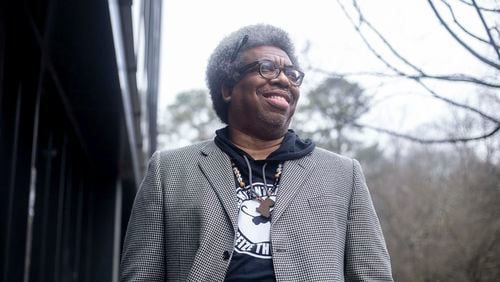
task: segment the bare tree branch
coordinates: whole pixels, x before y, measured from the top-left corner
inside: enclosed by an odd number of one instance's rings
[[[434,75],[428,74],[405,58],[398,52],[395,49],[381,33],[364,17],[362,12],[355,0],[353,0],[353,5],[355,8],[359,18],[360,23],[356,24],[341,2],[337,0],[337,2],[348,19],[351,23],[362,40],[368,48],[381,62],[398,75],[412,79],[418,79],[425,78],[438,80],[453,81],[471,83],[494,88],[500,88],[500,84],[490,82],[463,74],[441,75]],[[362,24],[364,24],[369,27],[392,53],[399,59],[419,73],[417,75],[409,74],[403,71],[391,64],[386,60],[385,60],[381,54],[377,52],[364,35],[360,28]]]
[[[470,31],[460,23],[456,17],[453,9],[451,5],[445,0],[441,0],[441,2],[447,6],[450,13],[452,17],[454,23],[463,31],[470,36],[481,42],[488,44],[491,42],[475,34]],[[495,48],[499,48],[500,46],[493,44]]]
[[[387,129],[367,125],[353,124],[355,126],[360,126],[368,128],[394,136],[404,138],[415,142],[424,143],[450,143],[465,142],[489,138],[500,130],[500,120],[480,110],[469,105],[457,102],[438,94],[424,83],[422,79],[432,79],[448,81],[452,81],[467,82],[495,88],[499,88],[500,85],[484,81],[476,78],[458,74],[446,75],[428,75],[420,68],[413,64],[399,53],[389,42],[363,15],[355,0],[353,0],[353,6],[358,14],[359,23],[356,23],[339,0],[337,2],[367,47],[381,62],[398,76],[407,78],[413,80],[420,85],[432,96],[448,104],[477,114],[483,118],[492,122],[496,125],[496,128],[492,131],[479,136],[473,137],[450,138],[444,139],[429,139],[421,138],[401,133]],[[369,28],[398,59],[418,73],[417,75],[413,75],[406,73],[387,61],[370,43],[361,30],[363,24]],[[470,52],[477,57],[485,61],[484,62],[499,69],[499,66],[478,54],[458,37],[449,27],[435,8],[431,0],[428,0],[435,14],[450,34],[464,47]],[[379,75],[382,73],[363,73],[366,74],[375,74]],[[390,76],[395,76],[388,74],[381,75]],[[342,76],[347,74],[339,74]]]
[[[360,22],[366,24],[369,28],[369,29],[373,31],[377,36],[389,49],[396,57],[419,73],[423,73],[422,69],[421,69],[412,63],[400,54],[388,41],[379,31],[372,26],[370,22],[365,19],[362,12],[357,4],[356,0],[353,0],[353,5],[357,12],[359,16]]]
[[[451,138],[437,139],[426,139],[410,135],[397,132],[389,129],[377,127],[365,124],[353,123],[352,125],[359,128],[365,128],[396,137],[423,144],[433,144],[456,143],[463,143],[485,139],[486,139],[494,135],[500,131],[500,124],[497,124],[497,126],[489,132],[483,134],[478,136],[472,137]]]
[[[487,34],[489,38],[491,46],[493,47],[500,61],[500,53],[494,40],[490,32],[488,25],[487,25],[482,13],[477,4],[475,0],[471,0],[475,8]]]
[[[497,26],[493,26],[495,27],[492,27],[489,29],[490,31],[493,30],[495,31],[497,36],[500,36],[500,30]]]
[[[443,80],[459,82],[465,82],[472,83],[484,86],[495,88],[500,88],[500,84],[498,84],[473,77],[466,75],[460,74],[438,75],[431,75],[423,74],[420,76],[407,76],[410,78],[428,78],[432,79]]]
[[[425,89],[434,97],[456,107],[471,111],[478,114],[483,117],[496,123],[500,123],[499,120],[477,109],[465,104],[454,101],[437,93],[422,82],[419,76],[409,75],[400,70],[391,64],[380,54],[379,54],[366,38],[360,30],[359,26],[355,24],[353,20],[347,12],[344,6],[338,1],[337,1],[350,21],[354,26],[358,34],[362,39],[365,44],[374,55],[389,68],[398,74],[398,75],[406,77],[415,81]],[[410,63],[410,62],[400,55],[384,37],[381,33],[376,30],[364,17],[360,9],[357,5],[355,0],[353,0],[353,4],[359,15],[360,24],[364,23],[370,27],[384,43],[394,54],[408,65],[419,72],[421,76],[426,76],[424,72],[419,68]],[[449,76],[447,80],[452,80]],[[439,78],[436,76],[432,78]]]
[[[479,54],[459,37],[448,25],[436,8],[432,0],[427,0],[427,1],[431,7],[434,13],[442,25],[455,40],[471,54],[478,59],[486,64],[490,65],[498,70],[500,70],[500,65]]]
[[[361,31],[360,29],[360,25],[364,22],[365,22],[364,18],[361,13],[360,15],[359,13],[360,24],[358,25],[355,23],[353,19],[347,11],[344,6],[340,1],[341,0],[337,0],[337,2],[352,25],[365,44],[372,53],[384,64],[390,69],[399,75],[404,75],[404,73],[388,62],[381,56],[369,42]],[[353,5],[356,5],[355,1]]]
[[[500,9],[494,9],[483,7],[478,7],[481,11],[492,12],[499,13],[500,11]],[[473,6],[473,4],[468,2],[464,0],[457,0],[460,2],[470,6]]]
[[[343,77],[356,76],[370,76],[387,77],[391,77],[395,78],[399,77],[411,79],[431,79],[443,81],[457,82],[461,82],[470,83],[493,88],[500,88],[500,84],[497,84],[473,77],[462,74],[436,75],[430,75],[425,73],[416,75],[412,75],[401,72],[396,74],[392,74],[380,72],[360,72],[342,73],[327,71],[319,68],[311,67],[308,70],[328,75],[343,78]]]
[[[468,105],[460,103],[457,102],[442,96],[438,94],[433,90],[426,85],[421,81],[417,79],[418,80],[414,80],[419,84],[426,90],[434,97],[456,107],[462,108],[475,113],[495,123],[500,124],[500,120],[485,113],[484,112],[477,109]]]
[[[414,76],[408,75],[391,64],[380,54],[379,54],[366,38],[360,30],[359,26],[354,23],[354,21],[347,12],[344,6],[338,1],[337,1],[350,21],[365,44],[374,55],[389,68],[398,74],[398,75],[407,77],[415,81],[419,84],[425,89],[434,97],[456,107],[471,111],[478,114],[483,117],[496,123],[500,123],[499,120],[483,112],[468,105],[454,101],[439,94],[434,91],[422,82],[418,76]],[[425,75],[425,73],[405,59],[397,52],[395,50],[385,38],[370,24],[364,18],[361,11],[357,5],[355,0],[353,0],[353,4],[359,15],[360,24],[365,23],[370,26],[372,30],[376,31],[376,33],[397,57],[404,61],[408,65],[420,72],[420,75]]]

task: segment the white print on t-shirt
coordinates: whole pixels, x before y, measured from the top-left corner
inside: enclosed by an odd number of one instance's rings
[[[238,223],[238,231],[236,235],[235,248],[235,252],[247,254],[254,257],[266,259],[271,259],[270,229],[271,225],[270,218],[265,218],[256,210],[261,203],[253,197],[249,189],[249,184],[244,190],[240,187],[236,188],[237,194],[239,212]],[[256,182],[258,183],[253,183],[253,188],[257,195],[261,196],[264,199],[266,199],[266,191],[264,183]],[[276,196],[271,196],[272,201],[276,200]],[[268,184],[268,189],[272,189],[272,185]]]

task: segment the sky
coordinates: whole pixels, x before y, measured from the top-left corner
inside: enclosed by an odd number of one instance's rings
[[[242,26],[258,23],[268,23],[282,28],[289,33],[299,52],[309,44],[309,52],[298,57],[302,62],[307,61],[310,65],[329,71],[342,72],[387,72],[387,68],[371,53],[355,31],[337,1],[331,0],[318,0],[308,1],[282,0],[266,1],[262,0],[246,1],[215,0],[207,1],[181,0],[163,1],[162,44],[160,70],[159,103],[160,118],[167,105],[173,102],[177,93],[187,90],[205,88],[205,68],[210,54],[222,38]],[[382,32],[395,47],[415,64],[434,74],[451,73],[471,73],[480,76],[492,74],[478,60],[472,57],[447,34],[433,14],[426,1],[409,0],[405,1],[389,0],[363,0],[357,1],[367,19]],[[444,104],[432,99],[419,87],[413,83],[399,79],[382,79],[378,77],[357,76],[350,77],[350,81],[358,83],[378,101],[364,119],[369,123],[398,130],[411,130],[421,125],[430,123],[449,113]],[[468,85],[447,85],[430,81],[431,86],[444,95],[458,99],[469,99],[476,89]],[[472,28],[481,32],[480,23],[466,8],[457,10],[457,15]],[[324,77],[316,73],[307,73],[302,89],[302,95],[319,83]],[[340,1],[349,9],[351,1]],[[355,16],[352,6],[348,13]],[[382,54],[388,53],[381,49]]]

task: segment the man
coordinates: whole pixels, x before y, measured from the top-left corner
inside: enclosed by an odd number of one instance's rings
[[[361,169],[357,161],[315,147],[311,141],[301,139],[288,128],[300,95],[299,89],[304,77],[287,34],[280,29],[267,25],[255,25],[242,28],[222,40],[211,56],[207,69],[207,80],[215,110],[227,127],[217,131],[215,140],[204,142],[180,149],[155,153],[135,201],[124,245],[121,273],[122,281],[350,281],[392,281],[390,262],[382,234]]]

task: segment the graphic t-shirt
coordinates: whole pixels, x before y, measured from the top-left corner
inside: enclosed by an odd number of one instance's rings
[[[271,220],[261,215],[256,209],[261,204],[251,193],[251,182],[253,191],[265,200],[268,189],[272,189],[275,181],[274,177],[277,167],[281,162],[286,169],[286,161],[302,158],[313,151],[315,147],[311,140],[301,140],[291,129],[286,133],[281,146],[264,160],[255,160],[249,155],[231,143],[228,132],[228,127],[216,131],[215,142],[219,148],[225,152],[236,165],[242,177],[246,187],[242,188],[238,186],[236,179],[233,178],[239,212],[238,219],[238,229],[231,261],[226,274],[226,281],[275,281],[275,277],[272,256],[271,233]],[[280,188],[278,183],[276,191],[279,198]],[[274,196],[270,197],[275,201],[280,201]],[[271,207],[271,219],[273,209]]]
[[[238,230],[236,236],[235,245],[231,263],[226,276],[226,281],[275,281],[274,270],[272,262],[271,229],[271,225],[270,218],[263,217],[256,209],[259,207],[260,203],[252,193],[249,184],[244,188],[236,187],[236,192],[239,212],[238,221]],[[273,188],[274,179],[268,179],[266,189],[264,183],[260,181],[253,183],[253,191],[264,199],[268,198],[265,191]],[[276,202],[276,197],[272,194],[271,199]],[[277,165],[272,167],[275,169]],[[271,213],[273,209],[271,206]]]
[[[246,254],[258,258],[267,259],[271,259],[270,240],[270,218],[267,218],[261,215],[257,210],[260,204],[249,192],[250,185],[247,185],[246,190],[239,187],[236,188],[237,193],[239,213],[238,222],[238,233],[236,237],[235,248],[235,252]],[[264,183],[259,182],[257,183],[253,183],[253,188],[257,195],[265,199],[267,198],[265,190]],[[276,197],[273,195],[269,197],[275,202]],[[268,184],[267,189],[273,189],[272,185]],[[271,206],[271,213],[273,209]]]

